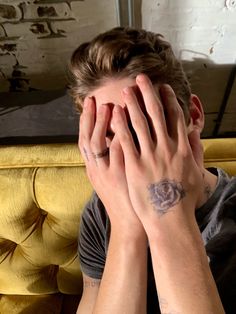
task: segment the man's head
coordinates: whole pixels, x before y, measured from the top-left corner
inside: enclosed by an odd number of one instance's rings
[[[177,59],[174,54],[170,44],[164,40],[162,35],[147,31],[129,28],[117,27],[99,35],[89,42],[81,45],[75,50],[71,58],[70,69],[71,78],[70,83],[71,93],[78,110],[81,111],[85,97],[88,96],[95,96],[97,104],[101,103],[112,102],[116,99],[119,105],[120,97],[116,97],[120,92],[126,83],[131,86],[135,84],[135,79],[138,74],[143,73],[147,75],[151,80],[158,92],[158,85],[165,83],[170,85],[173,89],[185,115],[186,124],[190,125],[192,115],[196,118],[196,122],[200,124],[200,132],[203,125],[203,114],[201,104],[198,98],[191,94],[190,86],[181,64]],[[190,108],[193,107],[193,114]]]
[[[176,58],[169,43],[163,40],[161,35],[146,31],[119,27],[111,30],[99,35],[90,42],[80,45],[73,54],[71,60],[70,68],[72,75],[71,88],[71,92],[78,109],[81,109],[84,98],[95,89],[102,86],[106,80],[113,78],[134,78],[140,73],[147,74],[151,80],[153,84],[158,84],[166,83],[171,85],[183,109],[187,122],[189,119],[188,109],[191,95],[190,87],[185,74],[180,63]]]

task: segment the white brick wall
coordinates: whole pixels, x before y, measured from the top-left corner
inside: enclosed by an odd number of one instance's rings
[[[66,83],[65,76],[65,71],[67,63],[73,50],[81,43],[89,40],[99,33],[117,25],[116,0],[57,0],[53,1],[27,0],[0,0],[0,92],[10,90],[10,80],[19,79],[13,77],[14,68],[18,69],[23,78],[29,79],[29,83],[22,81],[22,87],[20,79],[17,85],[19,90],[36,89],[56,89],[64,87]],[[194,92],[198,94],[202,100],[207,114],[206,118],[208,122],[205,135],[211,134],[214,126],[214,122],[221,103],[232,66],[236,61],[236,0],[144,0],[141,5],[142,27],[163,34],[173,45],[176,55],[182,59]],[[235,92],[231,93],[226,112],[236,112]],[[225,131],[233,119],[228,119],[226,125],[222,126]],[[135,4],[142,1],[134,1]]]
[[[236,62],[236,0],[147,0],[142,2],[142,19],[143,28],[156,32],[162,33],[168,41],[170,41],[178,58],[182,60],[183,64],[191,83],[193,92],[199,95],[205,109],[207,125],[203,134],[205,136],[211,135],[215,124],[215,120],[224,96],[226,86],[233,66]],[[225,123],[221,126],[221,132],[232,130],[236,130],[236,115],[233,116],[228,113],[236,112],[235,93],[232,88],[232,90],[226,111],[229,117]]]
[[[66,2],[65,3],[43,4],[29,4],[25,3],[21,4],[21,5],[23,12],[23,18],[27,20],[35,19],[44,20],[45,18],[49,18],[53,20],[56,19],[60,19],[71,18],[72,14],[72,12],[70,8]]]
[[[213,61],[221,64],[234,63],[236,59],[236,51],[235,47],[236,39],[236,0],[193,0],[189,1],[183,0],[147,0],[142,2],[142,15],[143,19],[142,23],[144,28],[162,33],[172,44],[178,56],[181,56],[183,59],[190,60],[197,55],[204,55]],[[192,50],[188,53],[182,54],[182,50]]]
[[[15,21],[13,22],[19,21],[22,17],[22,13],[20,9],[17,5],[14,4],[14,1],[10,2],[11,1],[1,1],[0,4],[0,13],[1,11],[0,18],[0,23],[2,22],[9,21],[8,16],[12,16],[11,21]]]

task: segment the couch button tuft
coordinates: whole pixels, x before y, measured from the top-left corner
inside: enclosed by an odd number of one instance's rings
[[[45,216],[48,215],[48,212],[43,209],[41,209],[41,214]]]

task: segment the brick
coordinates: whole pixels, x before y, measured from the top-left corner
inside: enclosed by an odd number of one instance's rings
[[[5,54],[1,54],[0,59],[0,67],[2,71],[8,73],[5,75],[9,75],[9,71],[12,71],[12,67],[15,65],[16,61],[15,57],[11,54],[7,53]]]
[[[42,23],[32,23],[30,27],[30,31],[35,34],[42,35],[49,34],[50,32],[48,28],[48,27],[47,23],[46,23],[40,22]]]
[[[3,37],[7,36],[6,35],[6,33],[3,25],[0,24],[0,38]]]
[[[1,43],[0,41],[0,53],[11,53],[16,51],[17,49],[17,44],[15,43]]]
[[[69,3],[79,1],[79,2],[84,1],[86,0],[35,0],[34,3],[37,4],[49,4],[54,3],[52,4],[58,3],[62,3],[66,2]]]
[[[78,19],[87,17],[93,20],[91,22],[95,24],[98,19],[99,21],[103,19],[105,24],[105,20],[113,20],[113,26],[115,26],[117,22],[117,14],[115,5],[115,1],[105,0],[99,0],[101,1],[93,0],[89,0],[89,5],[87,1],[81,2],[72,2],[71,5],[72,11],[74,16]]]
[[[50,31],[46,22],[35,22],[37,23],[29,22],[23,22],[25,23],[13,24],[9,24],[11,23],[4,24],[5,30],[6,28],[7,35],[13,37],[13,36],[22,37],[23,34],[24,37],[30,38],[35,37],[36,39],[39,35],[43,35],[50,34]]]
[[[236,8],[236,1],[234,0],[226,0],[225,3],[225,7],[230,10],[235,10]]]
[[[45,35],[46,34],[42,34],[37,38],[41,39],[45,39],[60,38],[66,37],[66,33],[63,29],[59,28],[58,29],[54,27],[53,23],[51,20],[49,23],[48,21],[48,26],[50,33]],[[64,24],[66,22],[62,20],[60,24]]]
[[[15,5],[5,4],[0,4],[0,22],[11,21],[13,22],[18,21],[20,20],[22,15],[19,7]]]
[[[221,0],[216,1],[214,0],[206,0],[202,1],[196,0],[187,1],[185,0],[171,1],[172,0],[168,1],[169,5],[168,7],[170,10],[174,9],[178,9],[182,10],[186,8],[192,8],[193,10],[198,9],[204,10],[204,9],[208,8],[214,10],[214,8],[219,8],[223,9],[225,6],[225,1]]]
[[[57,19],[66,19],[71,18],[71,11],[69,7],[66,3],[58,3],[45,5],[43,4],[35,5],[37,4],[31,4],[22,3],[20,6],[23,12],[23,17],[25,20],[42,19],[40,20]]]

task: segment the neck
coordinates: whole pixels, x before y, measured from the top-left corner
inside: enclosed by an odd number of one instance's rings
[[[204,183],[205,181],[204,192],[202,197],[199,201],[198,208],[202,206],[210,197],[214,192],[216,187],[217,181],[217,176],[213,174],[206,169],[204,169]]]

